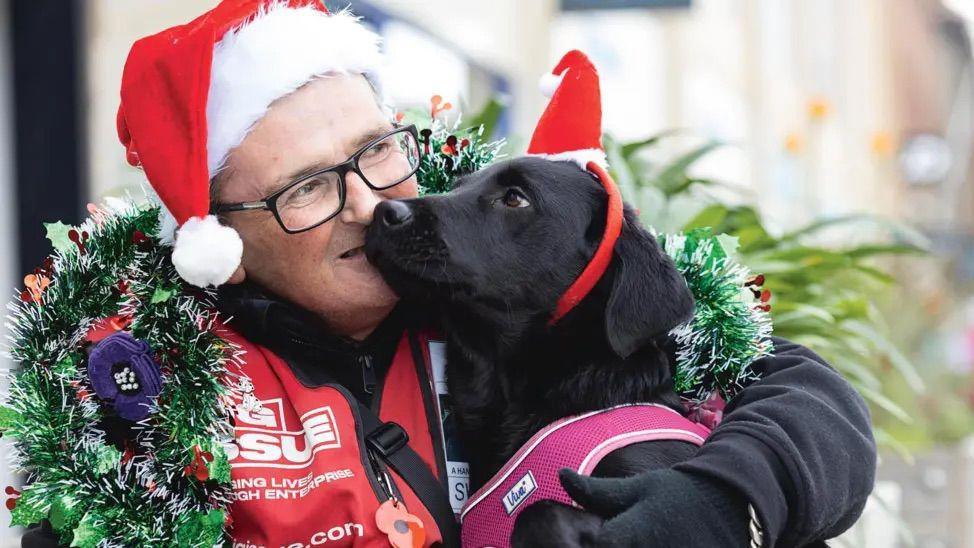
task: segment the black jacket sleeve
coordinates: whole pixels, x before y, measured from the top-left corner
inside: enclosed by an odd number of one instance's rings
[[[21,548],[60,548],[61,544],[59,543],[57,535],[53,531],[49,522],[45,520],[41,523],[27,528],[21,540]]]
[[[836,536],[850,527],[859,517],[875,482],[876,450],[867,405],[850,384],[811,350],[783,339],[775,338],[775,355],[755,361],[754,368],[762,377],[748,386],[729,402],[722,421],[694,458],[675,466],[677,470],[721,481],[734,487],[755,507],[764,530],[764,546],[799,546]]]

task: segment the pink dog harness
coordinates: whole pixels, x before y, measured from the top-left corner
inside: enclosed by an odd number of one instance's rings
[[[557,473],[565,467],[584,475],[589,475],[606,455],[617,449],[639,442],[663,440],[684,441],[701,446],[711,430],[689,420],[670,408],[656,404],[633,404],[605,409],[559,420],[536,433],[485,486],[472,495],[461,512],[462,528],[462,544],[464,548],[505,548],[510,546],[510,539],[518,514],[533,502],[548,499],[568,504],[574,504],[560,484]]]

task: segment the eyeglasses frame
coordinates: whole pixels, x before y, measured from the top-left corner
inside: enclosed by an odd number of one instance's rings
[[[211,213],[216,214],[239,211],[270,210],[281,227],[287,234],[296,234],[310,230],[322,225],[336,217],[345,207],[347,190],[346,175],[350,171],[356,173],[363,182],[371,189],[375,191],[383,191],[396,186],[407,180],[417,172],[420,166],[419,161],[410,172],[397,181],[388,185],[380,187],[373,185],[363,173],[358,165],[358,161],[362,154],[374,145],[398,133],[408,133],[412,135],[416,144],[419,157],[423,154],[419,147],[420,142],[417,127],[413,124],[396,127],[391,131],[370,141],[361,147],[344,161],[303,176],[294,180],[275,192],[257,201],[243,202],[228,204],[214,204],[211,208]],[[290,229],[286,226],[277,207],[277,200],[290,189],[310,179],[332,171],[337,172],[339,179],[339,204],[336,211],[321,221],[308,227],[296,230]]]

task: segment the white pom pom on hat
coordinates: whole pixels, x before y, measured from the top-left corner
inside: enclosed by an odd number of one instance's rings
[[[539,80],[539,89],[545,97],[551,98],[560,85],[562,79],[564,78],[565,72],[557,75],[552,73],[543,73]]]
[[[242,255],[243,245],[238,233],[233,229],[220,223],[216,216],[208,215],[202,218],[194,217],[184,222],[177,232],[172,257],[172,261],[179,275],[188,282],[199,287],[219,286],[227,282],[240,264]]]

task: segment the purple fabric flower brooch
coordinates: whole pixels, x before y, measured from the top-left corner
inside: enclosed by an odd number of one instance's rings
[[[159,368],[153,359],[150,347],[146,342],[136,339],[126,332],[119,331],[104,338],[92,348],[88,361],[88,377],[95,392],[101,399],[111,402],[119,416],[130,421],[139,421],[148,416],[151,408],[151,399],[161,394],[162,384]]]

